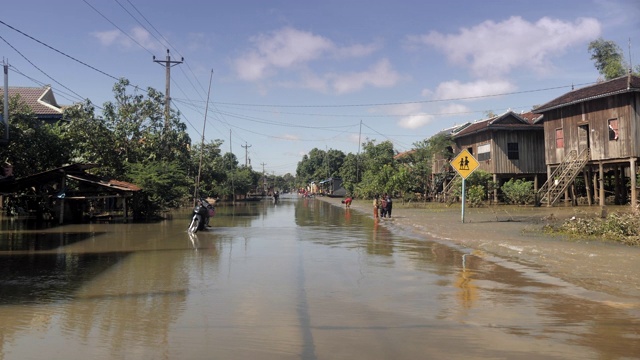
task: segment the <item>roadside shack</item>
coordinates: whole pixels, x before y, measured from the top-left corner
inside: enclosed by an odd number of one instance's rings
[[[134,196],[142,189],[130,183],[113,179],[104,179],[85,171],[99,166],[95,164],[73,164],[20,178],[0,182],[0,192],[3,196],[3,209],[7,215],[26,216],[31,216],[41,219],[57,220],[59,224],[103,219],[108,220],[113,220],[117,218],[127,221]]]

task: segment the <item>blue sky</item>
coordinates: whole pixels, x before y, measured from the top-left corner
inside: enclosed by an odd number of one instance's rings
[[[630,40],[632,65],[640,64],[640,0],[445,1],[257,1],[73,0],[54,2],[47,0],[26,0],[4,4],[0,17],[0,55],[11,65],[9,86],[39,86],[51,83],[59,103],[67,106],[88,97],[97,107],[113,99],[114,78],[126,77],[134,85],[165,91],[165,69],[152,59],[164,60],[168,48],[174,61],[184,57],[184,62],[171,68],[172,107],[181,112],[194,144],[201,141],[211,70],[213,77],[204,141],[224,140],[223,151],[233,151],[243,164],[247,155],[254,169],[272,174],[295,173],[297,162],[313,148],[359,152],[359,140],[392,141],[399,152],[410,150],[413,144],[456,124],[482,119],[489,110],[499,114],[509,110],[527,111],[572,89],[598,81],[599,75],[587,51],[588,43],[599,37],[619,43],[628,61]]]

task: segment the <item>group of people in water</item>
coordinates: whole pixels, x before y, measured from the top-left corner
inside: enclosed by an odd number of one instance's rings
[[[393,202],[391,196],[386,193],[381,196],[376,194],[373,199],[373,212],[374,218],[391,218],[392,212]],[[345,208],[350,208],[353,198],[350,196],[341,201],[347,207]]]
[[[387,218],[385,217],[391,218],[392,210],[392,200],[389,195],[385,193],[381,198],[377,193],[374,197],[373,202],[373,206],[374,218],[382,217],[383,218]]]

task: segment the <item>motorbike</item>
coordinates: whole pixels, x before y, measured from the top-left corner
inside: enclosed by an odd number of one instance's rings
[[[208,221],[209,215],[209,207],[212,207],[204,200],[200,200],[194,208],[191,221],[188,230],[192,233],[196,233],[196,232],[204,229]]]

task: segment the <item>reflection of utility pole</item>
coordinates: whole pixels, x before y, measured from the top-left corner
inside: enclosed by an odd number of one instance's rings
[[[8,60],[5,63],[3,59],[4,77],[4,99],[3,114],[4,132],[4,136],[3,141],[8,144],[9,140],[9,107],[8,70],[9,67]]]
[[[261,164],[263,167],[263,192],[266,192],[266,182],[265,171],[264,166],[266,165],[265,163],[261,163]]]
[[[360,182],[359,181],[359,165],[358,167],[360,155],[361,136],[362,120],[360,120],[360,121],[360,129],[358,143],[358,152],[356,158],[356,183]]]
[[[241,145],[241,147],[245,148],[245,167],[249,166],[248,165],[248,151],[247,149],[253,145],[247,145],[247,143],[245,142],[246,145],[244,146]]]
[[[156,60],[156,56],[153,56],[153,61],[160,64],[164,64],[166,71],[165,109],[165,133],[169,127],[170,107],[170,67],[181,64],[184,60],[183,56],[180,61],[172,61],[169,52],[169,48],[167,50],[166,60]]]

